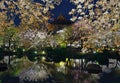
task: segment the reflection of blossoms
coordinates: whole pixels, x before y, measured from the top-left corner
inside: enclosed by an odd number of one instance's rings
[[[23,71],[19,76],[20,79],[22,80],[35,81],[43,80],[48,79],[51,74],[50,73],[46,66],[44,64],[40,64],[40,65],[37,64],[31,67],[27,70]]]

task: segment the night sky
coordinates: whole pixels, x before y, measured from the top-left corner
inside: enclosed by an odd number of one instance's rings
[[[59,4],[61,5],[55,5],[55,7],[52,11],[51,9],[51,14],[52,18],[57,18],[61,13],[66,19],[70,19],[72,17],[67,13],[73,8],[75,8],[75,4],[74,6],[73,4],[68,1],[70,0],[61,0],[63,1]],[[40,0],[34,0],[34,2],[42,3],[42,1]],[[44,4],[44,3],[43,2],[43,4]]]
[[[54,14],[53,18],[55,18],[59,16],[61,13],[66,19],[70,19],[72,17],[68,14],[72,8],[75,8],[75,4],[74,6],[73,4],[68,1],[70,0],[63,0],[60,5],[54,7],[56,8],[52,10],[51,13]]]
[[[68,14],[70,11],[72,9],[76,7],[73,3],[70,3],[70,0],[61,0],[63,1],[59,4],[61,5],[55,5],[55,8],[52,10],[50,10],[51,14],[51,18],[55,19],[56,18],[61,14],[68,20],[70,20],[71,17],[73,17]],[[18,17],[21,15],[17,14],[19,15],[14,15],[15,18],[14,19],[14,22],[16,26],[19,26],[21,21],[22,20]],[[44,3],[40,0],[32,0],[37,3],[42,3],[44,6]],[[98,0],[92,0],[91,3],[95,4]],[[12,13],[8,11],[8,15],[10,18],[14,18],[13,17],[10,17],[10,13]],[[86,8],[85,12],[86,10],[86,14],[90,13],[89,12],[88,13]],[[8,5],[4,3],[6,7]],[[13,0],[16,1],[18,0]],[[16,8],[17,10],[17,5]]]
[[[55,18],[59,16],[60,14],[64,14],[62,15],[69,20],[72,16],[71,17],[68,13],[70,12],[70,10],[76,7],[73,3],[70,3],[70,0],[62,0],[61,4],[57,6],[55,6],[55,9],[54,9],[50,12],[54,14],[53,18]],[[91,3],[92,4],[97,4],[95,3],[99,0],[92,0]],[[87,15],[89,13],[88,10],[88,9],[85,10],[86,12]],[[85,4],[80,4],[83,5]],[[95,7],[94,6],[94,8],[95,8]]]
[[[70,0],[61,0],[63,1],[59,4],[61,5],[56,5],[54,9],[52,11],[51,9],[51,14],[52,18],[56,18],[61,14],[68,20],[70,20],[71,17],[73,17],[68,14],[71,10],[72,9],[76,7],[73,3],[70,3]],[[34,2],[36,2],[44,4],[41,0],[34,0]],[[95,3],[99,0],[92,0],[91,3],[92,4],[97,4]],[[88,13],[89,15],[88,9],[85,10],[87,15]],[[83,3],[82,5],[84,5]],[[95,8],[95,7],[94,6],[94,8]]]
[[[68,14],[72,8],[75,8],[75,5],[69,2],[69,0],[61,0],[63,1],[59,4],[61,5],[55,5],[55,8],[52,10],[50,10],[51,14],[51,18],[55,18],[53,19],[57,18],[61,13],[67,20],[70,20],[71,17],[73,17]],[[15,25],[18,26],[20,25],[21,20],[19,19],[19,15],[16,15],[14,21]],[[34,0],[34,2],[39,3],[45,4],[43,3],[39,0]],[[48,21],[51,22],[51,20]]]

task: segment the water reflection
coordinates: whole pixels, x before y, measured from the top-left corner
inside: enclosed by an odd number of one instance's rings
[[[47,66],[43,64],[36,64],[26,70],[20,73],[19,77],[21,81],[20,83],[48,83],[46,82],[53,83],[54,81],[54,79],[52,75],[47,68]]]

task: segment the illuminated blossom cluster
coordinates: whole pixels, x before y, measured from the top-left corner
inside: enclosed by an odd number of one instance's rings
[[[120,36],[119,38],[120,33],[119,30],[115,30],[117,31],[106,31],[99,33],[96,34],[89,39],[87,43],[89,46],[95,49],[96,47],[96,49],[103,47],[115,48],[116,50],[119,49],[120,45]],[[104,48],[102,48],[102,49],[103,49]]]
[[[81,43],[80,44],[81,40],[83,45],[82,49],[87,51],[88,48],[99,48],[107,46],[112,47],[119,47],[120,43],[118,34],[119,35],[120,35],[119,31],[120,17],[119,10],[120,12],[120,7],[119,0],[106,0],[102,1],[98,0],[72,0],[70,1],[76,5],[76,8],[71,10],[69,13],[69,14],[73,16],[70,20],[74,21],[75,22],[73,28],[74,35],[73,33],[73,39],[76,38],[78,38],[77,39],[73,41],[79,42],[76,44],[79,44],[78,47]],[[83,40],[85,37],[85,41]],[[87,25],[87,29],[86,27]],[[78,26],[75,26],[76,25]]]
[[[21,43],[21,45],[26,45],[24,44],[30,45],[27,47],[31,48],[32,47],[36,47],[40,49],[45,47],[48,46],[52,46],[53,47],[57,45],[57,42],[53,36],[49,35],[46,31],[35,29],[28,29],[26,30],[21,32],[19,35]]]
[[[20,23],[22,27],[22,25],[25,26],[25,25],[30,26],[34,25],[35,27],[35,25],[39,26],[40,23],[43,23],[48,20],[49,16],[49,10],[53,9],[55,4],[59,5],[61,1],[61,0],[54,1],[52,0],[41,0],[45,3],[41,4],[43,3],[37,3],[31,0],[20,0],[16,1],[12,0],[1,0],[0,3],[0,7],[2,11],[3,12],[4,12],[3,16],[7,16],[6,21],[10,21],[6,24],[9,24],[9,22],[13,23],[11,24],[14,25],[14,20],[18,18],[20,21],[21,19],[21,23]],[[3,22],[5,22],[4,20]]]
[[[70,0],[70,2],[77,6],[68,13],[73,17],[69,19],[74,22],[72,30],[74,31],[69,32],[69,33],[71,37],[69,38],[68,39],[78,47],[82,45],[83,48],[85,48],[99,46],[103,46],[106,44],[110,46],[117,45],[119,46],[119,37],[120,15],[119,13],[120,9],[120,5],[119,0]],[[0,3],[0,7],[2,11],[0,13],[0,28],[3,27],[7,27],[7,28],[14,25],[14,20],[16,19],[17,15],[21,21],[19,27],[25,28],[21,31],[20,37],[21,35],[21,41],[29,42],[30,44],[34,46],[38,45],[49,45],[53,46],[54,44],[57,45],[57,44],[65,39],[66,40],[68,36],[61,36],[55,39],[55,36],[48,35],[47,28],[45,28],[50,26],[46,26],[48,21],[50,17],[50,12],[49,10],[53,9],[55,5],[59,5],[62,1],[63,0],[40,0],[44,3],[38,3],[33,1],[35,0],[16,0],[18,1],[10,0],[1,0]],[[67,32],[63,32],[62,35],[65,33]],[[34,29],[32,31],[32,28],[36,28]],[[38,28],[41,28],[39,31]],[[57,32],[57,33],[58,34],[60,31]],[[95,46],[90,46],[93,45]]]
[[[93,20],[93,18],[97,18],[96,19],[100,17],[98,16],[103,16],[104,14],[108,14],[114,12],[112,11],[116,11],[117,15],[118,13],[117,9],[118,11],[120,7],[120,3],[119,5],[118,1],[113,2],[115,1],[114,0],[110,1],[104,0],[105,1],[93,0],[72,0],[70,1],[76,5],[76,8],[71,10],[69,13],[71,15],[73,15],[73,18],[70,19],[73,21],[78,20],[84,18],[82,17],[86,17]]]
[[[53,4],[59,5],[62,1],[63,0],[40,0],[42,1],[47,4],[45,5],[47,6],[51,6]]]
[[[89,15],[92,15],[94,14],[93,10],[92,10],[94,6],[94,2],[91,1],[93,0],[69,0],[76,5],[76,8],[71,10],[69,13],[71,15],[73,15],[73,19],[72,17],[71,20],[74,21],[82,19],[84,17],[89,17]],[[88,13],[89,11],[89,14]]]
[[[106,0],[102,1],[96,0],[98,1],[92,0],[71,0],[71,2],[73,2],[76,6],[76,8],[71,10],[69,13],[71,15],[73,15],[73,19],[72,17],[71,20],[74,21],[80,20],[84,18],[84,20],[89,22],[90,25],[96,29],[97,29],[97,32],[101,32],[105,30],[112,29],[110,28],[115,28],[115,26],[113,25],[117,24],[120,18],[119,12],[120,10],[120,4],[118,2],[120,1],[109,0],[111,1]]]

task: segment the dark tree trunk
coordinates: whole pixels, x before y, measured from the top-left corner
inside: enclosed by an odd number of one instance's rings
[[[9,66],[11,61],[10,58],[10,53],[8,56],[8,64]],[[7,43],[9,43],[8,47],[9,45],[8,49],[10,50],[11,40],[11,38],[9,38],[9,42]]]

